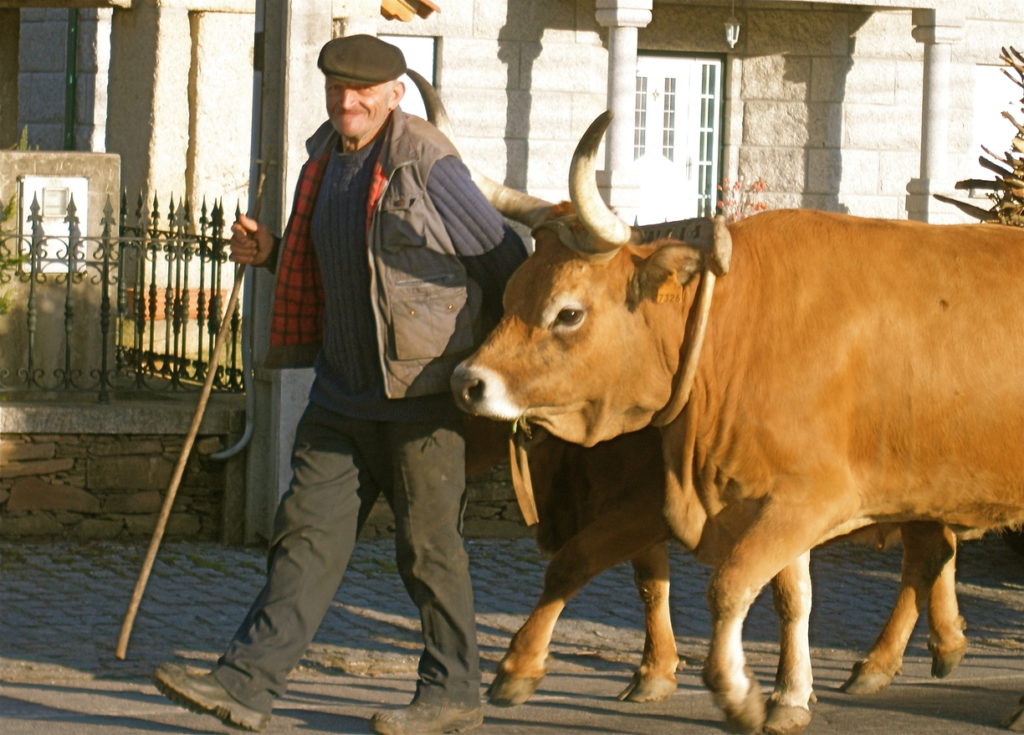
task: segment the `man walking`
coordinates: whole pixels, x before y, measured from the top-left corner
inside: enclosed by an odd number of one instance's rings
[[[232,227],[232,260],[276,269],[276,280],[268,367],[315,366],[315,378],[293,447],[291,483],[278,508],[265,585],[212,673],[197,676],[174,664],[162,664],[153,675],[159,690],[175,701],[249,731],[266,728],[274,700],[285,692],[287,675],[306,650],[339,586],[360,529],[377,497],[383,492],[395,515],[397,564],[406,589],[419,610],[423,640],[416,693],[410,706],[373,715],[370,728],[383,735],[423,735],[468,730],[481,724],[480,677],[471,585],[462,534],[465,491],[463,422],[449,394],[448,377],[456,364],[473,351],[500,315],[504,281],[526,256],[524,245],[473,184],[451,143],[429,123],[400,111],[406,65],[401,50],[374,37],[362,35],[333,39],[322,48],[317,64],[324,75],[328,119],[307,142],[309,158],[300,175],[292,211],[283,238],[276,240],[265,226],[243,215]]]

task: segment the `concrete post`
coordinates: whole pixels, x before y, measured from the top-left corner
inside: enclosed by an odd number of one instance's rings
[[[638,30],[651,22],[653,0],[596,0],[595,16],[598,23],[608,29],[608,107],[614,114],[605,141],[605,170],[598,172],[598,183],[611,207],[628,222],[633,222],[638,205],[640,189],[639,180],[634,169],[633,148]]]
[[[952,44],[964,37],[964,17],[960,12],[947,10],[923,9],[913,11],[913,38],[924,45],[924,62],[920,177],[909,181],[908,188],[907,210],[910,219],[934,223],[944,217],[950,222],[950,208],[931,197],[935,193],[950,193],[954,183],[950,180],[947,163],[949,158],[948,145],[950,89],[949,82],[952,76]]]

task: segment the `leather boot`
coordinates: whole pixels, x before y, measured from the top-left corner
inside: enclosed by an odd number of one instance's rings
[[[250,731],[262,731],[268,726],[270,714],[249,707],[232,697],[211,673],[199,675],[189,673],[184,667],[175,664],[165,663],[157,667],[153,676],[156,686],[163,694],[176,703],[194,712],[213,715],[229,726]]]
[[[370,721],[371,730],[379,735],[438,735],[468,731],[481,725],[483,721],[483,708],[478,704],[457,703],[445,700],[431,701],[416,699],[409,705],[397,710],[375,713]]]

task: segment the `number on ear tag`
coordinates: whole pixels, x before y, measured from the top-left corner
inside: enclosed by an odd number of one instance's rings
[[[682,297],[682,287],[673,273],[660,284],[657,293],[657,303],[677,303],[681,301]]]

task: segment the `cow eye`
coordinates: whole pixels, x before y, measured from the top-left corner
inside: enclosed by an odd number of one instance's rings
[[[558,312],[555,321],[555,327],[574,327],[579,325],[583,320],[585,313],[582,309],[572,308],[564,308]]]

